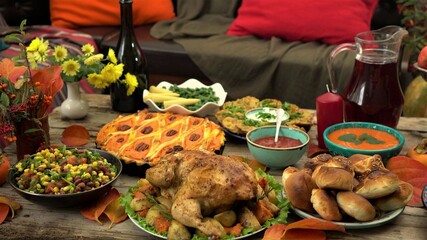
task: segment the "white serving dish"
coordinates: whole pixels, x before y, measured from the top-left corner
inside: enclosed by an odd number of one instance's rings
[[[144,101],[148,106],[149,111],[163,112],[169,112],[186,115],[192,115],[200,117],[204,117],[210,115],[214,115],[215,112],[224,104],[227,94],[220,83],[216,83],[212,85],[208,86],[202,83],[196,79],[188,79],[188,80],[177,86],[183,88],[194,88],[211,87],[215,93],[215,94],[219,99],[218,103],[209,102],[205,104],[201,107],[195,111],[191,111],[180,105],[173,105],[167,108],[163,109],[158,106],[150,99]],[[163,81],[158,84],[157,87],[164,87],[168,89],[174,84],[167,82]],[[143,96],[145,96],[150,92],[144,89]]]

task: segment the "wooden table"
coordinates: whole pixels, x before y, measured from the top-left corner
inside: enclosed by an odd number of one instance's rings
[[[108,221],[101,225],[94,221],[88,220],[81,215],[78,207],[61,209],[54,209],[34,204],[21,197],[8,184],[4,184],[0,189],[0,195],[16,199],[23,206],[14,219],[5,221],[0,227],[0,239],[158,239],[147,234],[134,225],[129,219],[121,223],[114,225],[110,230]],[[379,239],[383,240],[392,239],[427,239],[427,210],[422,208],[406,207],[403,213],[391,222],[379,227],[357,230],[347,230],[347,233],[333,232],[327,232],[328,239]],[[79,124],[84,126],[90,131],[91,140],[86,147],[94,147],[94,140],[99,129],[106,123],[116,117],[118,113],[111,110],[108,96],[102,95],[85,95],[84,97],[89,101],[90,109],[89,115],[84,120],[66,120],[61,118],[59,109],[55,109],[49,118],[50,128],[50,133],[52,144],[60,144],[60,137],[64,128],[72,124]],[[401,118],[398,128],[405,136],[406,142],[401,153],[405,154],[410,146],[414,145],[420,139],[427,136],[427,118]],[[245,142],[228,137],[223,154],[228,155],[239,155],[251,158]],[[139,177],[133,177],[122,174],[114,186],[122,193],[126,193],[128,189],[136,183]],[[6,151],[12,162],[16,163],[15,147],[11,145]],[[314,125],[309,132],[312,142],[316,143],[316,128]],[[269,171],[270,174],[280,177],[282,171]],[[289,218],[290,222],[298,220],[297,216],[290,214]],[[263,233],[248,238],[251,239],[262,239]],[[300,167],[306,159],[305,155],[298,163]]]

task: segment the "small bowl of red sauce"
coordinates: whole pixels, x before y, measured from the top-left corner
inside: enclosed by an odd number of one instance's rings
[[[384,125],[368,122],[346,122],[333,125],[324,130],[324,137],[325,145],[332,154],[348,157],[354,154],[360,154],[371,155],[378,154],[381,156],[384,163],[390,158],[399,154],[402,149],[405,139],[402,133],[395,129]]]
[[[302,155],[306,152],[310,138],[308,134],[303,130],[298,129],[286,126],[281,126],[279,130],[278,141],[274,142],[276,128],[273,126],[263,126],[249,131],[246,135],[247,145],[253,157],[258,161],[270,168],[281,169],[294,164],[301,159]]]

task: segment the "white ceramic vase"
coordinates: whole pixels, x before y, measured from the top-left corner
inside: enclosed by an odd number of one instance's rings
[[[67,89],[67,97],[65,101],[61,104],[61,111],[62,117],[70,119],[81,119],[85,117],[88,113],[89,108],[88,105],[87,101],[81,98],[80,90],[80,86],[79,82],[75,82],[69,83],[67,81],[66,85]]]

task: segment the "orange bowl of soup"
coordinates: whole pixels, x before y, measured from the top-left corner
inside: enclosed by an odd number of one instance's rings
[[[370,155],[379,154],[385,163],[388,159],[399,154],[402,149],[405,139],[403,135],[397,130],[387,126],[369,122],[346,122],[333,125],[327,128],[323,133],[325,144],[326,146],[333,155],[340,155],[348,157],[354,154],[363,154]]]

